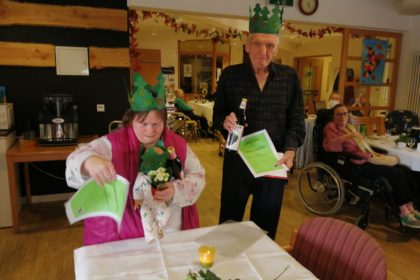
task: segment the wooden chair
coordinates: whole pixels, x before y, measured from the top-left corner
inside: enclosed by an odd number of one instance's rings
[[[364,136],[369,136],[373,134],[370,117],[366,116],[358,116],[350,115],[350,124],[352,124],[360,133],[361,129],[361,126],[364,125],[366,129],[365,133],[367,134]]]
[[[377,134],[378,135],[384,135],[386,131],[385,126],[385,117],[375,116],[371,116],[370,119],[372,130],[372,132]]]
[[[384,135],[385,133],[385,118],[383,117],[377,116],[373,117],[365,116],[355,116],[351,115],[350,118],[350,123],[355,126],[358,131],[360,131],[360,126],[365,124],[366,128],[366,136],[370,136],[375,134],[378,135]]]
[[[303,223],[298,230],[292,233],[291,244],[284,248],[300,263],[308,269],[317,277],[324,280],[335,279],[379,280],[383,280],[387,279],[387,267],[385,255],[383,250],[377,242],[370,235],[354,225],[340,220],[328,217],[318,217],[307,220]]]
[[[327,104],[326,101],[322,100],[316,100],[312,103],[314,103],[314,107],[315,113],[320,109],[324,109],[327,108]]]
[[[180,112],[172,112],[168,114],[167,123],[168,126],[170,130],[182,136],[187,140],[190,140],[197,141],[199,134],[198,136],[199,127],[198,123],[196,121],[192,120],[187,116],[184,114]]]
[[[115,120],[111,121],[108,125],[108,133],[109,133],[117,129],[122,127],[123,124],[121,120]]]

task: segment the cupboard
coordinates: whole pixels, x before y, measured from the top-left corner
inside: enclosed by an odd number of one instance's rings
[[[399,33],[349,28],[343,28],[343,36],[341,58],[338,80],[338,92],[342,94],[344,103],[350,107],[350,111],[367,116],[377,116],[384,115],[388,112],[393,110],[396,92],[401,46],[402,34]],[[370,51],[374,52],[367,43],[367,39],[379,40],[376,47],[381,50],[380,42],[385,42],[388,48],[383,48],[383,55],[379,56],[377,54],[377,59],[372,59],[372,67],[375,67],[375,61],[381,61],[383,68],[379,76],[370,76],[369,53]],[[366,77],[373,79],[373,82],[366,82]]]

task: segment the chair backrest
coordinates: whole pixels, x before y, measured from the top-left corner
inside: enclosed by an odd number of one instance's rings
[[[316,113],[319,109],[325,109],[327,108],[327,104],[326,101],[322,100],[315,100],[314,103],[314,108]]]
[[[378,135],[383,135],[386,133],[385,126],[385,118],[380,116],[371,116],[370,118],[372,130],[372,132],[377,134]]]
[[[323,137],[323,130],[326,124],[332,120],[332,111],[329,109],[321,109],[317,110],[317,114],[315,125],[313,131],[313,142],[315,155],[315,159],[319,161],[322,161],[324,151],[322,147]]]
[[[305,221],[299,228],[291,254],[300,263],[308,269],[317,277],[324,280],[335,279],[378,280],[387,278],[387,268],[386,259],[383,251],[379,244],[370,235],[354,225],[340,220],[328,217],[318,217]]]
[[[115,120],[111,121],[108,125],[108,133],[109,133],[123,126],[123,122],[120,120]]]
[[[350,114],[349,121],[359,132],[361,131],[360,127],[363,125],[365,126],[366,132],[365,130],[366,135],[364,136],[368,136],[373,134],[372,130],[371,121],[370,117],[366,116],[355,116]]]
[[[186,124],[187,120],[191,119],[183,113],[179,112],[169,112],[168,115],[167,120],[167,124],[170,130],[183,136],[186,130],[187,125]]]

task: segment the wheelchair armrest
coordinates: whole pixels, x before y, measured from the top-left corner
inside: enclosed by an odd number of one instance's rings
[[[326,154],[333,158],[335,158],[356,159],[356,160],[363,159],[363,158],[354,154],[346,152],[326,152]]]
[[[378,147],[372,146],[371,145],[372,150],[380,154],[386,155],[387,153],[388,155],[388,151],[384,149]]]

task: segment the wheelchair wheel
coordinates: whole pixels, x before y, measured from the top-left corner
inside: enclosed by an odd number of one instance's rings
[[[330,215],[335,213],[341,209],[345,199],[345,191],[343,183],[337,172],[328,165],[320,162],[315,162],[304,167],[298,177],[297,185],[300,198],[302,202],[309,211],[319,215]]]

